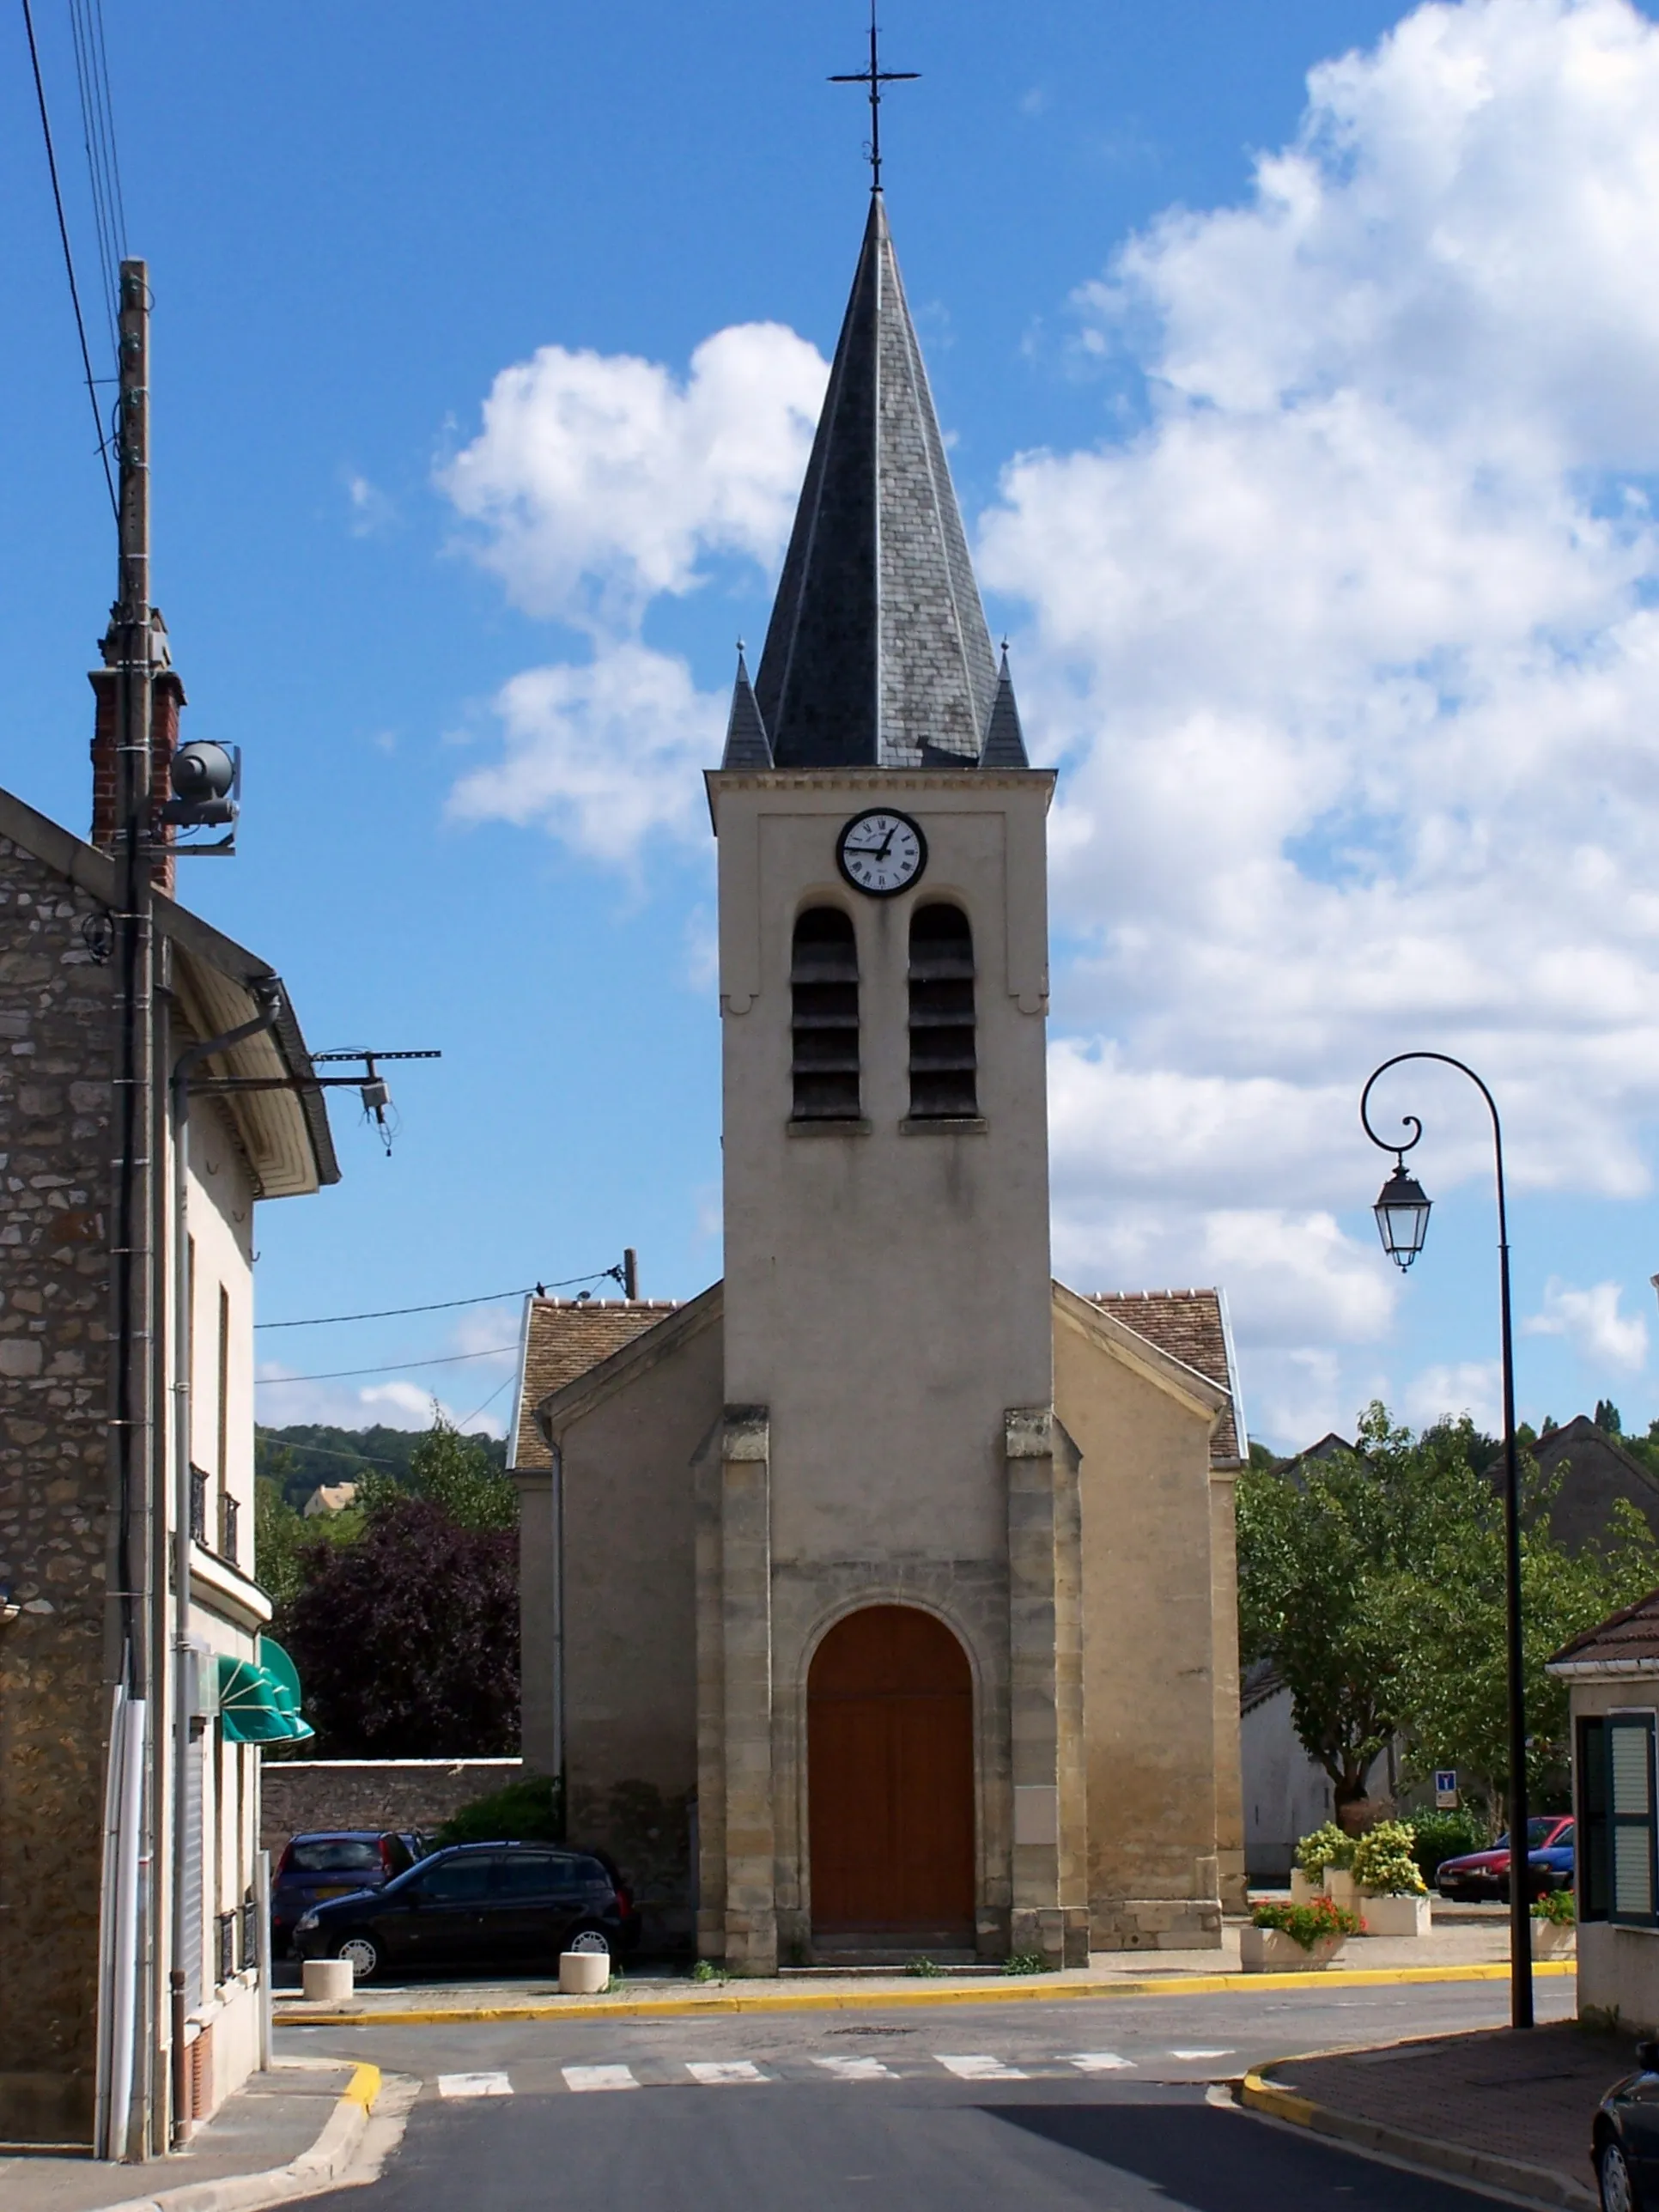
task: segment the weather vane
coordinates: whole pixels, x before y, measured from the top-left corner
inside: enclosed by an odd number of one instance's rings
[[[828,81],[835,82],[860,83],[867,85],[871,117],[871,136],[867,152],[872,172],[872,191],[881,191],[881,155],[879,137],[879,107],[882,100],[881,86],[888,82],[915,80],[921,73],[910,71],[884,71],[879,67],[878,30],[876,16],[876,0],[872,0],[870,29],[870,62],[867,69],[862,72],[833,75]]]

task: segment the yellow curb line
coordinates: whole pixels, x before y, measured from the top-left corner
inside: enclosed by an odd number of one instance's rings
[[[350,2080],[341,2094],[340,2101],[361,2105],[366,2115],[370,2112],[380,2092],[382,2082],[380,2069],[372,2063],[361,2063],[354,2066]]]
[[[871,2008],[1017,2002],[1045,2002],[1227,1993],[1287,1988],[1355,1987],[1509,1980],[1510,1965],[1506,1963],[1373,1969],[1328,1969],[1285,1973],[1224,1973],[1085,1984],[1021,1984],[909,1990],[812,1992],[757,1990],[753,1994],[677,1998],[578,1999],[557,2003],[316,2012],[286,2007],[275,2013],[276,2025],[341,2027],[439,2025],[548,2020],[670,2018],[743,2013],[860,2010]],[[1575,1973],[1576,1960],[1535,1962],[1534,1978]]]

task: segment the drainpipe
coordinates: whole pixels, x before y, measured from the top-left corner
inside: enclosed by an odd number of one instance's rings
[[[191,1078],[200,1063],[274,1027],[284,1003],[279,978],[261,978],[252,986],[260,1010],[253,1018],[222,1035],[185,1048],[174,1063],[169,1085],[172,1140],[173,1316],[173,1543],[174,1590],[171,1962],[171,2080],[170,2146],[177,2150],[189,2135],[189,2090],[185,2045],[187,1968],[184,1903],[186,1856],[185,1831],[190,1732],[188,1702],[192,1656],[189,1633],[191,1600],[190,1304],[191,1296],[186,1219],[189,1153],[189,1088]]]

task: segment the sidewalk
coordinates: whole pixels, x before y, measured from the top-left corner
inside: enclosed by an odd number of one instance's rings
[[[1499,1918],[1470,1924],[1460,1918],[1425,1939],[1351,1939],[1336,1966],[1304,1974],[1243,1976],[1239,1962],[1239,1922],[1229,1922],[1218,1950],[1097,1952],[1088,1966],[1052,1974],[1012,1977],[997,1971],[950,1969],[935,1976],[786,1969],[777,1978],[696,1983],[684,1972],[629,1971],[601,1997],[561,1996],[553,1975],[495,1980],[376,1983],[356,1991],[345,2006],[308,2005],[294,1990],[277,1992],[276,2019],[283,2026],[355,2023],[371,2019],[401,2024],[564,2016],[592,2018],[744,2011],[840,2009],[877,2002],[912,2006],[1154,1995],[1382,1982],[1502,1978],[1509,1963],[1507,1923]],[[1541,1974],[1572,1973],[1570,1961],[1534,1969]]]
[[[44,2155],[0,2156],[0,2200],[9,2212],[91,2212],[202,2183],[219,2182],[282,2167],[311,2150],[332,2118],[355,2069],[349,2063],[297,2062],[281,2063],[269,2074],[255,2074],[179,2154],[137,2165]]]
[[[1589,2157],[1590,2123],[1601,2095],[1634,2066],[1632,2037],[1589,2033],[1571,2022],[1517,2034],[1507,2030],[1481,2031],[1370,2050],[1286,2059],[1245,2080],[1243,2102],[1272,2116],[1395,2156],[1578,2212],[1593,2212],[1598,2202]]]

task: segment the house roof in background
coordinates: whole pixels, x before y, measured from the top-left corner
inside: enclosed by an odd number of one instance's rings
[[[569,1301],[532,1297],[526,1301],[518,1393],[507,1465],[521,1471],[544,1470],[551,1467],[551,1452],[535,1420],[535,1410],[544,1401],[680,1310],[677,1301]]]
[[[1569,1640],[1547,1662],[1550,1672],[1564,1674],[1659,1674],[1659,1592],[1658,1589],[1634,1604],[1613,1613],[1597,1626]]]
[[[1547,1509],[1553,1534],[1567,1550],[1576,1553],[1607,1535],[1613,1506],[1620,1499],[1630,1502],[1659,1537],[1659,1481],[1613,1436],[1597,1427],[1590,1417],[1582,1414],[1538,1437],[1532,1455],[1545,1475],[1559,1475],[1559,1485]]]
[[[1157,1348],[1226,1394],[1230,1405],[1221,1416],[1212,1439],[1211,1455],[1213,1465],[1232,1465],[1243,1459],[1238,1392],[1230,1352],[1229,1333],[1220,1292],[1212,1287],[1176,1291],[1082,1293],[1087,1303],[1109,1313]]]

